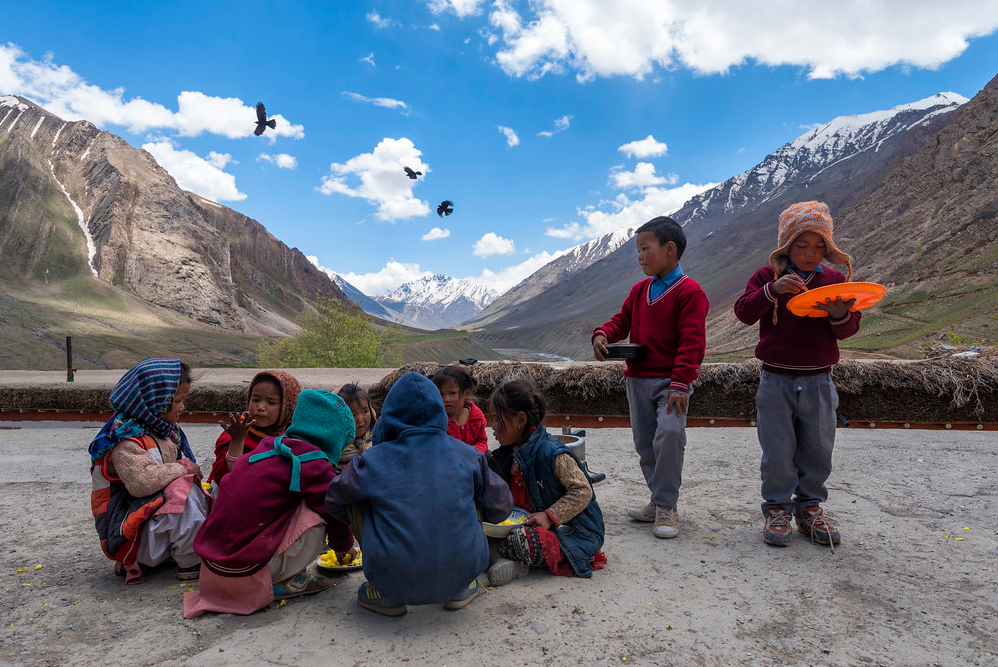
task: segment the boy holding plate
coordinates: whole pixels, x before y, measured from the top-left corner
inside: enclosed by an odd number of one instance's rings
[[[815,542],[833,547],[841,540],[837,527],[824,515],[821,504],[828,499],[825,483],[831,471],[831,457],[835,434],[838,397],[830,372],[839,359],[838,341],[857,333],[862,315],[850,311],[856,299],[815,301],[814,309],[827,313],[827,317],[800,317],[788,310],[787,302],[800,292],[851,280],[851,258],[837,248],[833,240],[833,222],[825,202],[809,201],[791,205],[779,215],[778,248],[770,255],[770,264],[755,271],[733,309],[737,318],[747,325],[759,323],[760,338],[754,354],[763,362],[756,399],[758,436],[762,450],[761,469],[765,543],[777,546],[788,546],[792,540],[791,517],[795,519],[799,530]],[[821,265],[822,259],[847,268],[847,275]]]

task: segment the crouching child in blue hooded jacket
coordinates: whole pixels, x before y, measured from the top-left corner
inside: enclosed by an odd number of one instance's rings
[[[476,577],[487,569],[489,558],[488,542],[479,520],[502,522],[512,511],[513,501],[507,484],[490,469],[484,454],[447,434],[448,420],[439,391],[430,379],[412,371],[402,376],[388,392],[372,436],[373,446],[351,462],[330,484],[325,501],[330,515],[349,522],[362,548],[365,580],[357,591],[359,605],[390,617],[407,613],[407,606],[443,602],[446,610],[462,609],[482,591]]]

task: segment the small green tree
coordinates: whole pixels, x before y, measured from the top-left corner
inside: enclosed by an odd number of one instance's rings
[[[402,332],[398,324],[379,331],[359,308],[353,309],[334,297],[322,296],[315,304],[314,311],[306,311],[297,323],[300,328],[290,337],[264,341],[259,347],[258,354],[261,365],[288,368],[322,367],[343,368],[364,368],[393,367],[401,364]]]

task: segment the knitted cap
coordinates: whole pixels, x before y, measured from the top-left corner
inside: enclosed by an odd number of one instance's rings
[[[299,395],[290,425],[287,430],[287,437],[305,441],[321,449],[334,467],[338,464],[343,447],[354,438],[356,428],[353,414],[341,397],[329,391],[308,389],[302,391]]]
[[[833,240],[833,222],[827,204],[817,201],[807,201],[794,204],[785,209],[779,216],[778,247],[770,256],[770,262],[778,276],[785,269],[789,261],[788,254],[791,245],[801,233],[809,231],[818,234],[823,238],[826,248],[825,258],[832,264],[848,267],[847,281],[851,280],[851,257],[837,248]]]

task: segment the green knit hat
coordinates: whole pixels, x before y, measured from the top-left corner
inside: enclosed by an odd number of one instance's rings
[[[321,449],[334,467],[338,464],[343,447],[354,438],[356,430],[353,414],[341,397],[329,391],[307,389],[299,394],[291,423],[286,432],[287,437],[305,441]]]

